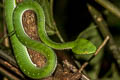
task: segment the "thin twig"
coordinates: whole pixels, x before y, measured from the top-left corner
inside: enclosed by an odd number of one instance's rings
[[[94,20],[98,26],[98,27],[104,38],[107,36],[111,37],[110,38],[108,45],[108,48],[111,52],[116,60],[118,64],[120,64],[120,57],[119,53],[120,55],[119,50],[115,42],[113,37],[108,28],[108,26],[106,22],[99,11],[94,8],[94,7],[89,4],[88,3],[88,7],[89,11],[91,14]],[[119,66],[120,66],[120,65],[119,65]]]
[[[56,34],[62,43],[63,41],[64,43],[64,40],[61,35],[57,28],[56,29]]]
[[[88,64],[100,51],[105,45],[108,41],[109,40],[109,36],[107,36],[103,42],[99,47],[91,58],[82,65],[78,72],[81,73],[83,70]]]
[[[70,80],[90,80],[87,76],[81,73],[76,73],[78,72],[74,73],[71,77]]]
[[[77,80],[81,78],[83,80],[89,80],[89,78],[85,75],[82,73],[79,74],[77,73],[78,69],[76,67],[66,60],[63,61],[64,65],[66,65],[68,69],[70,69],[73,73],[74,71],[73,76],[70,77],[70,80]]]
[[[107,0],[94,0],[101,5],[112,13],[120,18],[120,9],[118,8],[116,7],[118,6],[116,6],[109,1]]]
[[[71,78],[75,78],[74,77],[77,79],[84,78],[83,80],[85,79],[86,80],[91,80],[86,76],[81,74],[81,73],[83,70],[88,64],[99,52],[104,46],[107,42],[109,40],[109,36],[108,35],[100,46],[96,51],[94,55],[87,61],[83,64],[79,70],[75,73],[74,74]]]

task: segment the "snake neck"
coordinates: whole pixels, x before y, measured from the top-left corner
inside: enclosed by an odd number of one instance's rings
[[[41,40],[47,45],[52,48],[60,50],[67,49],[72,49],[74,46],[75,42],[73,41],[71,42],[59,43],[53,41],[49,38],[45,29],[45,16],[43,11],[42,8],[40,12],[40,9],[37,13],[37,19],[38,29],[38,33],[40,37]],[[42,15],[39,15],[40,14]]]
[[[45,44],[52,48],[60,50],[67,49],[72,49],[74,46],[75,42],[74,41],[62,43],[58,43],[51,40],[47,34],[45,28],[45,22],[44,25],[39,25],[38,26],[38,30],[40,38]],[[39,24],[39,22],[37,23]]]

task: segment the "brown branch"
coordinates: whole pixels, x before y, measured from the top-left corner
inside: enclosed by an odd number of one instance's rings
[[[0,64],[9,70],[15,73],[22,78],[24,78],[23,74],[19,71],[19,69],[15,67],[6,61],[1,59],[0,60]],[[13,75],[11,74],[13,73],[9,73],[9,74],[5,74],[6,76],[10,74]],[[12,78],[12,76],[10,77],[9,75],[9,78]]]
[[[13,80],[21,80],[6,70],[4,68],[0,67],[0,72],[3,72],[1,73],[7,76],[7,77]]]

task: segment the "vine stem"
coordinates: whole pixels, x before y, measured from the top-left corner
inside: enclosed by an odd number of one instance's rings
[[[61,35],[57,27],[53,17],[54,17],[53,14],[53,6],[54,0],[50,0],[50,12],[52,25],[53,26],[55,27],[55,32],[58,37],[62,43],[63,41],[64,43],[64,40]]]
[[[56,29],[56,34],[62,43],[63,41],[64,43],[64,40],[59,32],[57,28]]]
[[[50,0],[50,12],[53,17],[53,6],[54,2],[53,4],[54,0]]]

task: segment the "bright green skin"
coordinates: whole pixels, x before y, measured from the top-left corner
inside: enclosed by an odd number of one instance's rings
[[[14,22],[14,25],[16,29],[16,34],[15,34],[12,36],[10,38],[12,45],[14,53],[15,56],[18,64],[23,73],[29,77],[33,78],[38,79],[46,77],[50,75],[54,72],[55,68],[56,68],[57,62],[56,56],[53,50],[47,46],[37,41],[31,39],[23,32],[21,32],[21,30],[19,30],[20,25],[21,21],[19,22],[20,21],[15,19],[17,19],[22,18],[20,17],[21,15],[21,10],[26,10],[26,8],[30,9],[34,9],[36,11],[38,9],[40,9],[41,12],[41,10],[40,6],[36,2],[32,2],[30,1],[26,3],[26,2],[21,3],[16,9],[15,11],[14,9],[16,6],[15,0],[5,0],[5,14],[7,25],[8,31],[10,34],[13,30],[14,32],[13,23]],[[30,58],[30,57],[27,51],[27,48],[31,48],[31,49],[41,53],[42,54],[46,57],[47,61],[44,67],[40,68],[39,68],[34,64],[33,63]],[[19,34],[23,35],[17,38],[16,35],[20,35]],[[13,18],[12,17],[13,13],[14,10],[14,14],[16,14],[18,15],[14,15]],[[40,23],[41,25],[43,21],[40,21]],[[14,20],[15,20],[17,21],[15,23]],[[40,15],[43,16],[45,15]],[[14,17],[14,19],[13,21],[13,19]],[[20,31],[20,33],[18,32]],[[32,8],[33,7],[35,8]]]
[[[72,51],[76,54],[90,54],[95,52],[96,51],[96,47],[89,41],[83,38],[78,38],[74,41],[62,43],[57,43],[53,41],[49,38],[45,29],[45,20],[42,21],[44,21],[42,25],[38,24],[38,32],[40,33],[38,33],[40,37],[41,40],[47,45],[55,49],[61,50],[66,49],[72,49]],[[42,17],[41,15],[40,19]]]
[[[57,43],[50,40],[46,33],[45,28],[45,17],[42,9],[38,3],[34,1],[30,0],[29,1],[25,1],[17,5],[17,6],[14,11],[15,1],[13,0],[5,0],[5,5],[6,19],[8,27],[9,33],[13,31],[15,27],[16,35],[11,36],[11,40],[13,47],[17,62],[23,72],[28,76],[32,78],[43,78],[49,76],[53,72],[55,68],[57,63],[56,56],[50,47],[61,50],[62,49],[72,49],[73,52],[77,54],[87,54],[94,53],[96,51],[96,47],[89,41],[85,39],[81,38],[82,39],[76,39],[75,41],[64,43]],[[22,17],[23,13],[27,10],[33,10],[36,14],[37,18],[38,32],[41,39],[46,45],[43,44],[37,41],[33,40],[25,33],[22,23]],[[26,49],[26,47],[30,48],[41,53],[46,57],[47,61],[46,66],[42,68],[38,68],[34,65],[30,59],[30,58]],[[13,13],[13,17],[12,19],[12,15]],[[14,27],[13,29],[13,25],[14,23]],[[25,46],[21,45],[24,44]],[[48,45],[49,47],[45,46]],[[11,8],[12,6],[12,10]],[[13,19],[13,23],[12,21]]]

